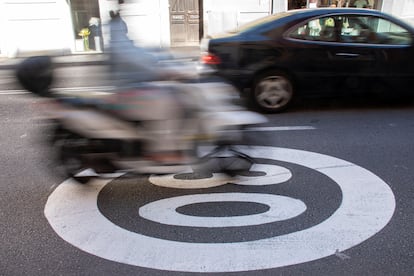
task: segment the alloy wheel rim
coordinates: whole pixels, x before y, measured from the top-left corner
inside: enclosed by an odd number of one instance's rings
[[[285,78],[280,76],[269,76],[271,77],[264,78],[257,86],[255,93],[256,100],[260,106],[267,108],[279,108],[284,106],[291,100],[292,96],[292,88],[289,81]]]

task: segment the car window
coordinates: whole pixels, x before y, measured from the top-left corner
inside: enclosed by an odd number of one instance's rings
[[[318,18],[310,20],[293,29],[288,35],[288,37],[297,39],[315,41],[352,43],[373,44],[407,45],[412,43],[412,37],[408,30],[388,20],[374,16],[364,15],[338,15]]]
[[[338,27],[338,23],[333,16],[329,16],[311,20],[300,26],[296,28],[288,34],[289,37],[299,39],[317,41],[324,41],[333,42],[338,41],[338,36],[336,30]]]
[[[341,41],[345,42],[358,43],[383,44],[398,45],[407,45],[412,43],[412,38],[408,30],[388,20],[381,18],[370,16],[342,16]]]

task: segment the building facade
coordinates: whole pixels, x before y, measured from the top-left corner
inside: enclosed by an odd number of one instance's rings
[[[129,35],[135,42],[145,46],[158,47],[197,46],[202,37],[211,34],[233,29],[244,23],[269,14],[294,9],[312,7],[328,7],[332,5],[340,7],[364,7],[376,9],[393,14],[414,23],[414,0],[224,0],[125,0],[121,7],[121,14],[128,26]],[[104,51],[108,40],[107,24],[110,18],[109,11],[118,9],[118,0],[0,0],[0,56],[14,57],[24,53],[43,52],[53,52],[57,54],[91,53]]]

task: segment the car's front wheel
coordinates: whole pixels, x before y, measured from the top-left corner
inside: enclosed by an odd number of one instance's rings
[[[270,71],[265,73],[258,76],[255,80],[252,91],[252,99],[254,103],[260,109],[265,112],[274,113],[282,111],[288,107],[291,103],[293,98],[293,86],[292,82],[289,77],[285,74],[281,72],[277,71]]]

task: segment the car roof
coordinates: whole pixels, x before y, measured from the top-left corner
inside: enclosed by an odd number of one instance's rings
[[[362,8],[308,8],[304,9],[298,9],[290,10],[269,15],[248,23],[242,26],[237,30],[240,32],[247,32],[257,30],[273,24],[277,21],[282,25],[288,24],[294,22],[296,22],[310,18],[315,17],[339,14],[344,14],[367,15],[378,16],[384,18],[389,19],[402,25],[414,32],[414,27],[394,16],[378,10]]]

